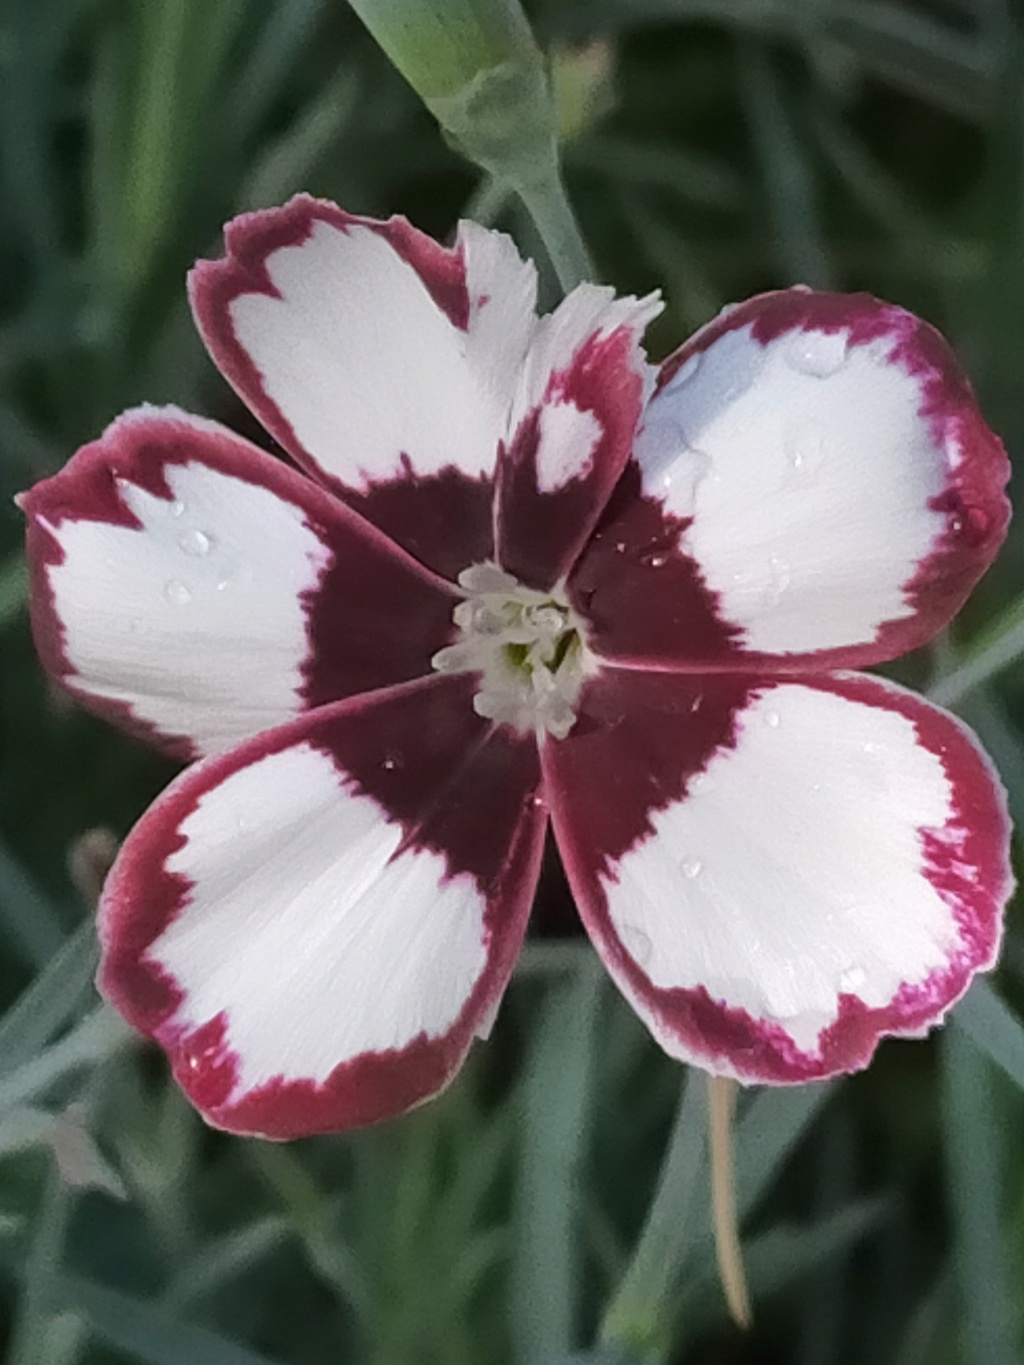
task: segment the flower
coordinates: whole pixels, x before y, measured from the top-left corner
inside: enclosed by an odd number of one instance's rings
[[[1005,535],[1007,460],[945,343],[927,324],[875,299],[790,288],[722,313],[654,372],[639,339],[660,305],[584,284],[547,317],[535,316],[535,274],[504,236],[465,222],[449,251],[397,218],[377,223],[305,197],[229,224],[226,259],[198,264],[190,279],[194,315],[214,361],[298,469],[213,423],[171,408],[135,408],[23,498],[33,570],[35,636],[46,667],[89,707],[193,761],[130,833],[104,890],[100,988],[135,1026],[165,1046],[181,1085],[214,1125],[281,1138],[374,1121],[442,1089],[493,1018],[523,937],[549,823],[587,931],[620,989],[670,1055],[746,1082],[799,1082],[864,1067],[882,1036],[924,1033],[994,959],[1010,882],[1006,804],[990,764],[961,722],[891,682],[842,670],[887,660],[926,641],[958,608]]]

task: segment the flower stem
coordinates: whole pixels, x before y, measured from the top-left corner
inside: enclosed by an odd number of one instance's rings
[[[492,226],[507,206],[514,193],[511,186],[485,172],[461,210],[460,217],[488,227]]]
[[[567,196],[555,158],[547,173],[514,186],[537,229],[563,292],[568,293],[580,283],[593,277],[593,266]]]
[[[732,1137],[736,1095],[736,1083],[728,1078],[708,1076],[709,1128],[712,1196],[716,1254],[720,1277],[730,1314],[739,1327],[748,1328],[752,1321],[750,1301],[745,1278],[738,1230]]]

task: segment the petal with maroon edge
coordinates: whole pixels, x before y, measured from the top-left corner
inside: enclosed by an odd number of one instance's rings
[[[301,195],[282,208],[245,214],[226,226],[227,258],[198,263],[190,277],[190,294],[198,325],[215,363],[262,422],[292,456],[425,563],[450,577],[493,553],[493,480],[498,444],[505,434],[511,392],[534,326],[536,270],[521,260],[509,238],[468,223],[461,226],[455,249],[447,250],[397,217],[383,222],[348,215],[332,204]]]
[[[1002,491],[1010,471],[1002,446],[981,418],[968,381],[939,333],[903,310],[868,297],[793,289],[752,299],[709,324],[663,366],[629,469],[573,579],[573,594],[592,622],[595,648],[609,657],[658,666],[842,666],[890,659],[925,642],[954,614],[993,557],[1005,534],[1009,508]]]
[[[610,289],[584,283],[572,292],[553,313],[540,321],[523,369],[510,420],[510,439],[502,445],[499,463],[496,527],[498,562],[521,581],[536,589],[546,590],[566,575],[589,537],[631,453],[639,417],[653,387],[654,375],[639,344],[645,327],[663,308],[658,297],[616,299]]]
[[[371,526],[303,476],[220,426],[172,408],[141,408],[124,414],[55,476],[35,486],[20,501],[28,520],[28,553],[34,581],[32,624],[45,667],[89,707],[183,757],[220,752],[317,704],[431,673],[430,657],[450,637],[453,597],[445,584]]]
[[[703,676],[610,669],[590,684],[580,721],[567,740],[547,743],[543,762],[556,837],[583,920],[614,979],[666,1052],[716,1073],[751,1082],[801,1082],[862,1068],[884,1035],[917,1035],[940,1020],[978,972],[994,964],[1010,884],[1008,820],[999,781],[969,731],[956,719],[895,685],[861,675],[786,677]]]
[[[539,763],[535,744],[483,721],[473,713],[471,680],[436,677],[328,707],[188,770],[155,804],[128,838],[107,884],[100,912],[101,989],[128,1019],[166,1047],[179,1083],[212,1124],[232,1131],[284,1138],[360,1125],[398,1113],[442,1089],[457,1069],[475,1036],[486,1031],[515,962],[538,874],[547,813],[538,797]]]

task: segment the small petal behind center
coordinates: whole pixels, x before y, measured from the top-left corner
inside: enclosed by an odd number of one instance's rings
[[[583,624],[560,589],[541,592],[522,586],[516,579],[492,563],[480,563],[465,569],[457,579],[466,596],[453,613],[461,634],[456,642],[433,655],[432,666],[441,673],[474,672],[481,676],[473,707],[478,714],[524,732],[547,733],[563,739],[576,723],[575,705],[584,679],[593,669],[593,660],[585,645]]]

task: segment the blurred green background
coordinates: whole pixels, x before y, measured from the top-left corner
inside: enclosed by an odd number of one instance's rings
[[[373,1132],[273,1146],[210,1133],[169,1085],[161,1058],[114,1027],[93,996],[88,856],[68,857],[83,832],[102,825],[121,835],[172,772],[164,762],[82,714],[48,688],[33,659],[15,493],[62,462],[128,403],[172,401],[253,431],[191,329],[182,278],[196,256],[217,254],[224,219],[306,188],[365,214],[401,213],[443,238],[462,214],[498,222],[531,249],[531,225],[455,154],[341,0],[8,0],[0,18],[0,1007],[0,1349],[8,1365],[287,1365],[566,1365],[569,1361],[824,1365],[1008,1365],[1024,1360],[1024,938],[1013,909],[1001,973],[976,987],[943,1034],[925,1043],[885,1043],[870,1072],[837,1085],[743,1096],[737,1135],[742,1226],[757,1320],[747,1335],[729,1325],[708,1239],[703,1084],[696,1079],[677,1114],[682,1071],[660,1054],[572,932],[530,944],[491,1038],[440,1101]],[[783,283],[866,289],[919,311],[951,336],[1016,463],[1024,452],[1024,15],[1014,0],[548,0],[530,8],[561,92],[566,180],[601,278],[633,293],[662,286],[669,304],[651,339],[663,355],[728,301]],[[1024,577],[1020,528],[949,636],[895,672],[961,712],[981,733],[999,765],[1019,824],[1024,815]],[[672,1125],[678,1140],[659,1217],[637,1247]],[[541,893],[549,913],[565,906],[554,872]]]

